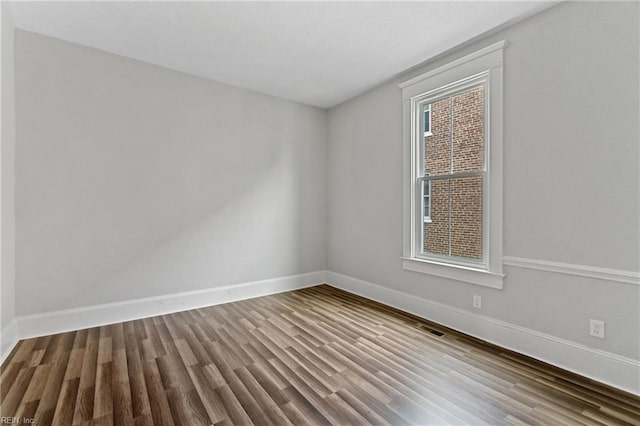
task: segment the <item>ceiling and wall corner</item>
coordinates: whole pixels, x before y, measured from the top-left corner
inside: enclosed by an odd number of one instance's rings
[[[473,2],[127,2],[9,2],[18,28],[252,90],[314,106],[329,108],[355,96],[406,70],[499,26],[516,21],[551,6],[557,2]]]

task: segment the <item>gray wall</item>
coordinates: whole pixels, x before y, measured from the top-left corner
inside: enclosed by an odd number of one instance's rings
[[[483,295],[483,315],[635,359],[639,358],[640,314],[640,286],[510,267],[506,267],[505,290],[499,291],[406,271],[401,269],[402,239],[402,103],[398,83],[504,38],[510,43],[505,51],[504,210],[505,256],[510,256],[633,271],[639,271],[639,212],[638,3],[565,3],[449,54],[340,105],[329,111],[328,196],[328,266],[329,270],[471,311],[472,294]],[[588,318],[606,320],[606,341],[588,336]]]
[[[15,222],[14,179],[15,142],[16,134],[15,111],[14,58],[14,25],[9,11],[5,4],[2,4],[1,64],[2,69],[1,76],[1,135],[2,141],[0,149],[0,186],[1,196],[0,219],[0,298],[1,302],[0,311],[0,330],[4,330],[15,316]]]
[[[16,312],[22,315],[233,284],[326,269],[326,142],[327,114],[324,110],[293,103],[23,31],[16,32],[16,69],[18,146],[16,156]]]

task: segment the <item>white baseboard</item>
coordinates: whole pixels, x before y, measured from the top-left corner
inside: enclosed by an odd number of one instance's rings
[[[18,328],[16,319],[15,318],[0,331],[0,364],[3,362],[17,343],[19,339],[18,334]]]
[[[337,273],[326,271],[308,273],[208,289],[92,306],[18,317],[3,329],[0,336],[1,363],[20,339],[70,331],[176,312],[304,288],[325,283],[422,317],[506,348],[635,394],[640,395],[640,361],[595,349],[570,341],[485,316],[480,315]]]
[[[288,276],[214,288],[125,301],[17,317],[17,337],[21,339],[59,333],[171,313],[273,294],[307,287],[320,284],[325,282],[325,271],[319,271],[308,273]]]
[[[640,361],[595,349],[567,340],[485,316],[466,311],[344,275],[332,272],[326,272],[327,284],[402,310],[514,351],[534,358],[640,396]]]

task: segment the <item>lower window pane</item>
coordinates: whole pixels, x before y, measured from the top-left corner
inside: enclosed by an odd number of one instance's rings
[[[428,255],[444,256],[474,261],[483,261],[483,180],[482,176],[442,179],[425,181],[423,188],[423,194],[428,194],[428,199],[430,203],[429,212],[429,220],[424,220],[423,227],[423,254]]]
[[[468,258],[475,260],[482,260],[483,236],[482,237],[483,219],[483,208],[482,204],[483,196],[483,180],[482,176],[475,176],[463,178],[451,179],[451,256]]]
[[[425,221],[423,227],[424,242],[423,247],[424,254],[449,255],[449,179],[441,179],[439,180],[434,180],[424,183],[430,185],[430,222]]]

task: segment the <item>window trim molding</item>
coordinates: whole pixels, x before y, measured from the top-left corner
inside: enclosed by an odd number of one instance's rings
[[[402,265],[403,269],[499,289],[503,289],[503,146],[503,51],[508,43],[503,40],[404,82],[398,86],[402,89],[403,107],[403,246]],[[487,248],[487,262],[475,267],[471,264],[462,264],[421,257],[417,254],[418,222],[416,218],[416,179],[420,154],[416,137],[424,137],[415,130],[417,125],[413,107],[416,102],[430,92],[446,91],[447,86],[454,86],[465,80],[485,72],[487,76],[486,108],[488,129],[487,160],[488,179],[485,216],[487,223],[485,240],[482,246]]]
[[[402,269],[411,271],[469,283],[497,289],[503,289],[503,284],[504,274],[491,272],[487,270],[474,268],[456,264],[418,258],[412,258],[402,257]]]
[[[422,81],[449,70],[460,66],[464,64],[488,55],[494,52],[499,51],[501,59],[500,64],[502,66],[502,52],[507,45],[508,45],[506,40],[501,40],[486,47],[455,60],[435,69],[412,78],[399,84],[400,89],[404,89],[413,86]]]

